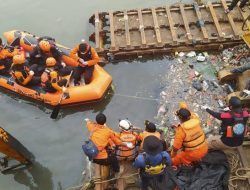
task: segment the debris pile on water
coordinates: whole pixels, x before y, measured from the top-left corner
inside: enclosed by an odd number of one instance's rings
[[[193,112],[197,113],[201,119],[203,128],[207,136],[210,134],[218,134],[220,123],[220,121],[214,119],[202,109],[202,106],[209,106],[211,109],[219,111],[226,107],[225,98],[228,92],[227,86],[219,86],[217,78],[217,72],[220,70],[230,66],[242,66],[248,63],[250,59],[248,56],[248,50],[246,45],[242,45],[231,48],[225,50],[219,54],[215,55],[210,55],[206,52],[194,52],[194,51],[186,53],[180,52],[181,53],[175,52],[175,62],[170,66],[170,71],[166,71],[166,75],[163,79],[163,83],[167,84],[160,94],[160,101],[157,115],[155,118],[158,124],[158,128],[164,132],[164,136],[167,142],[173,141],[174,133],[174,129],[170,126],[178,124],[178,119],[175,115],[175,111],[178,110],[179,102],[184,101],[188,104],[189,109]]]

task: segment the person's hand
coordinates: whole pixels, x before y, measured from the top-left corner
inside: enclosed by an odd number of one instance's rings
[[[34,57],[39,58],[42,56],[39,54],[38,54]]]
[[[201,106],[202,111],[203,110],[210,109],[210,107],[206,105],[202,105],[204,106]]]
[[[126,142],[125,145],[126,143],[126,147],[131,149],[135,146],[130,142]]]
[[[29,75],[33,76],[34,75],[34,71],[30,70],[32,71],[29,71]]]
[[[62,89],[63,93],[65,93],[67,89],[67,88],[63,86]]]
[[[81,58],[80,57],[79,62],[83,64],[84,62],[85,61]]]
[[[66,64],[63,62],[60,64],[64,67],[66,67]]]
[[[91,120],[88,118],[83,119],[87,122]]]
[[[231,108],[227,107],[222,110],[224,111],[230,111],[230,109]]]

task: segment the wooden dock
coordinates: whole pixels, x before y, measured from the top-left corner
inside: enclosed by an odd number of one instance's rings
[[[229,2],[222,0],[220,2],[203,4],[180,4],[173,6],[165,6],[154,8],[150,8],[129,10],[102,12],[97,12],[89,18],[89,22],[93,24],[95,29],[94,33],[88,38],[95,43],[95,47],[97,51],[101,56],[106,57],[111,54],[117,59],[121,59],[128,56],[135,57],[147,54],[151,55],[158,54],[163,54],[178,51],[183,51],[198,50],[202,51],[215,50],[225,48],[244,43],[240,36],[243,34],[242,25],[244,21],[250,13],[249,7],[246,7],[246,12],[242,12],[238,6],[230,14],[225,14],[225,10]]]

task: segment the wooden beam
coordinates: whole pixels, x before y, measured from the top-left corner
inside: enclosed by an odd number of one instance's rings
[[[113,12],[111,11],[109,11],[109,15],[110,27],[110,34],[111,46],[111,50],[115,50],[116,49],[115,40],[114,24]]]
[[[124,11],[124,16],[125,28],[126,42],[127,48],[130,48],[131,47],[131,43],[129,29],[129,24],[128,19],[127,10]]]
[[[193,41],[191,40],[193,39],[191,33],[189,26],[189,23],[187,17],[185,13],[184,6],[183,4],[178,5],[180,6],[180,10],[184,24],[186,32],[186,36],[187,35],[189,41]]]
[[[214,23],[218,33],[220,39],[223,39],[224,37],[222,34],[221,26],[220,25],[217,17],[212,4],[210,3],[212,2],[208,2],[207,4],[209,8],[211,16],[212,16]]]
[[[199,6],[197,2],[195,2],[194,5],[194,9],[196,13],[198,20],[198,21],[200,25],[200,27],[204,37],[204,41],[208,41],[208,35],[206,29],[204,25],[205,23],[203,19],[202,18]]]
[[[249,164],[246,158],[247,158],[245,152],[243,150],[242,146],[238,146],[240,147],[237,147],[237,150],[239,154],[242,164],[244,168],[249,168]],[[247,179],[247,180],[250,185],[250,178]]]
[[[95,45],[96,45],[95,47],[98,52],[100,49],[100,25],[99,12],[95,12]]]
[[[232,18],[230,13],[228,13],[227,16],[232,29],[236,38],[239,38],[239,34],[235,25],[233,18]],[[228,7],[226,2],[224,1],[226,0],[221,0],[221,2],[223,6],[223,7],[225,11]]]
[[[157,40],[157,43],[160,44],[162,43],[160,31],[158,22],[155,8],[153,8],[151,9],[153,18],[155,32]]]
[[[178,43],[177,38],[176,29],[175,31],[173,19],[171,15],[170,8],[169,6],[166,6],[166,11],[169,25],[173,41],[173,44],[177,44]]]
[[[141,9],[138,9],[138,14],[139,24],[139,28],[141,35],[142,46],[146,46],[146,40],[144,28],[143,20],[142,13]]]
[[[239,6],[238,4],[237,6],[238,10],[240,13],[243,19],[243,20],[247,19],[247,17],[244,12],[243,12]],[[249,30],[250,26],[250,23],[248,19],[246,22],[246,26]]]

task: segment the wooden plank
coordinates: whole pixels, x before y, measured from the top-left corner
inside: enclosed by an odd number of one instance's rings
[[[243,20],[247,19],[247,17],[244,12],[243,12],[239,6],[239,3],[237,6],[238,10],[240,13],[243,19]],[[248,19],[246,22],[246,26],[244,27],[249,28],[250,28],[250,23]]]
[[[138,14],[139,24],[139,28],[141,35],[141,39],[143,47],[144,46],[146,46],[146,40],[144,28],[143,20],[142,13],[141,9],[138,9]]]
[[[160,44],[162,43],[161,36],[159,28],[159,26],[158,22],[155,8],[153,8],[151,9],[153,18],[155,33],[156,33],[157,43]]]
[[[220,25],[217,17],[212,4],[210,3],[212,2],[208,2],[207,4],[208,6],[212,17],[216,28],[220,39],[223,39],[224,37],[222,34],[221,26]]]
[[[243,150],[242,146],[238,146],[240,147],[237,147],[237,150],[239,154],[242,164],[244,168],[248,168],[249,166],[249,164],[246,158],[247,158],[244,151]],[[250,178],[247,179],[247,180],[250,185]]]
[[[232,18],[230,13],[228,13],[227,16],[232,29],[234,33],[235,37],[239,38],[239,34],[235,25],[233,18]],[[224,1],[226,0],[221,0],[221,2],[223,6],[223,7],[225,11],[228,7],[226,2]]]
[[[110,27],[110,32],[111,46],[111,50],[115,50],[116,49],[115,40],[114,26],[114,22],[113,13],[112,11],[109,11],[109,15]]]
[[[185,13],[184,6],[183,4],[178,5],[180,6],[180,10],[184,24],[186,32],[186,36],[187,35],[189,41],[193,41],[191,40],[193,39],[191,33],[189,26],[189,21],[188,23],[187,17]]]
[[[200,24],[201,30],[203,34],[205,42],[206,41],[208,41],[208,35],[206,29],[204,25],[205,23],[203,19],[202,18],[199,6],[197,2],[195,2],[194,5],[194,9],[196,13],[198,20],[198,21]]]
[[[166,6],[166,11],[168,20],[171,33],[173,41],[173,44],[177,44],[178,43],[177,38],[176,29],[175,31],[173,19],[171,15],[170,8],[169,6]]]
[[[128,19],[127,10],[124,11],[124,16],[125,28],[126,42],[127,48],[130,48],[131,47],[131,43],[129,31],[129,24]]]
[[[99,12],[95,12],[95,45],[96,45],[95,47],[97,51],[100,50],[100,23],[99,16]]]

